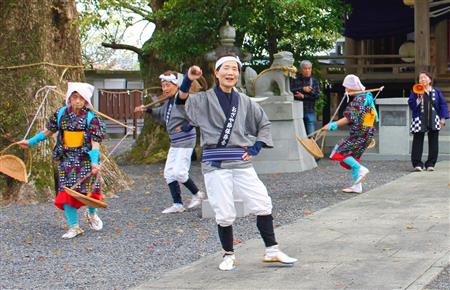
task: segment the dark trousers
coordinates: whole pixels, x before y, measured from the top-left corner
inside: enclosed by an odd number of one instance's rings
[[[434,167],[438,157],[439,145],[439,130],[428,130],[428,159],[425,163],[426,168],[430,167]],[[413,140],[411,156],[412,166],[415,167],[419,166],[423,168],[422,157],[425,132],[413,133]]]

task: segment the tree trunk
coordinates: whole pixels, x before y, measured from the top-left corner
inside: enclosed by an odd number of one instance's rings
[[[136,143],[128,154],[127,160],[137,163],[152,163],[165,160],[170,144],[168,136],[165,127],[156,122],[147,114],[144,115],[144,125]],[[141,75],[146,88],[161,86],[158,76],[165,71],[171,69],[165,62],[158,59],[153,51],[142,54],[139,58],[141,69]],[[148,103],[152,101],[150,98],[151,95],[159,95],[161,91],[160,89],[154,89],[156,90],[147,91],[148,97],[144,102]]]
[[[13,141],[22,139],[43,98],[44,94],[40,94],[37,99],[34,97],[38,89],[46,85],[53,85],[62,91],[66,90],[65,80],[79,81],[85,78],[81,64],[81,55],[78,26],[74,25],[77,14],[74,0],[5,0],[0,2],[0,79],[2,87],[0,94],[0,148],[4,148]],[[0,173],[0,194],[3,201],[15,201],[21,203],[32,203],[52,199],[55,188],[55,174],[51,149],[54,142],[50,140],[42,143],[31,150],[32,154],[31,160],[27,160],[27,155],[22,150],[15,148],[6,153],[15,155],[33,164],[29,184],[21,184]],[[39,116],[28,137],[45,128],[48,118],[63,102],[62,98],[56,94],[49,94],[48,101],[43,112]],[[124,176],[117,168],[111,167],[118,175],[118,180]],[[52,64],[62,64],[75,67],[57,67]],[[114,185],[115,189],[123,188],[123,184]],[[21,66],[25,64],[36,64],[32,66]],[[41,64],[46,62],[51,64]]]
[[[150,163],[159,162],[165,160],[170,144],[168,136],[165,127],[158,123],[151,117],[147,114],[144,115],[144,125],[138,138],[132,149],[125,157],[126,160],[135,163]],[[155,51],[150,45],[151,38],[140,48],[124,44],[112,44],[102,43],[103,46],[115,49],[124,49],[132,51],[138,54],[141,76],[144,82],[144,88],[160,87],[160,83],[158,76],[162,73],[168,70],[175,70],[179,69],[168,64],[159,57],[162,52]],[[162,8],[166,0],[150,0],[149,4],[153,13],[155,13]],[[161,89],[155,89],[146,91],[145,103],[149,103],[152,101],[150,97],[156,95],[160,95]],[[155,33],[161,33],[160,28],[164,27],[163,20],[157,18],[155,23],[156,27]]]

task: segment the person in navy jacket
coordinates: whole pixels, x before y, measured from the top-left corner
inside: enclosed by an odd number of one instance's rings
[[[434,171],[436,162],[438,157],[439,145],[439,130],[445,126],[445,120],[449,118],[448,108],[443,94],[439,89],[432,87],[432,76],[426,72],[419,72],[419,83],[425,87],[423,94],[412,92],[409,97],[408,103],[412,113],[412,120],[410,130],[413,135],[413,140],[411,157],[412,165],[416,171],[423,171],[425,169],[429,171]],[[428,158],[424,165],[422,162],[422,155],[425,132],[428,132]]]

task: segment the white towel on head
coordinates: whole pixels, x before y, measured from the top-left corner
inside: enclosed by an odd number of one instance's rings
[[[90,84],[86,83],[76,82],[68,82],[68,87],[66,95],[66,105],[70,107],[70,96],[71,96],[73,92],[75,92],[79,93],[88,104],[87,108],[93,108],[91,101],[91,100],[95,87]]]
[[[365,90],[365,86],[363,86],[358,76],[351,74],[350,74],[345,77],[342,85],[346,88],[358,91],[362,91]]]
[[[242,66],[242,64],[238,56],[234,57],[235,56],[225,56],[220,58],[216,61],[215,68],[216,71],[223,63],[230,61],[234,61],[238,63],[239,68],[243,67]]]
[[[176,85],[178,86],[178,81],[177,77],[173,74],[167,75],[161,74],[159,77],[160,80],[163,81],[171,82]]]

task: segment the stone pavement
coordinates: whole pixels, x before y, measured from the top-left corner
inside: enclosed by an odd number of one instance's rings
[[[449,262],[449,203],[450,161],[442,161],[436,165],[437,171],[412,173],[398,179],[390,183],[315,213],[294,223],[276,229],[277,239],[285,252],[300,260],[293,266],[286,266],[261,262],[264,248],[261,240],[257,239],[240,244],[235,248],[238,264],[235,270],[228,272],[218,271],[218,265],[221,260],[220,253],[202,259],[188,266],[169,272],[159,279],[148,281],[135,289],[310,289],[421,289],[431,281]]]

